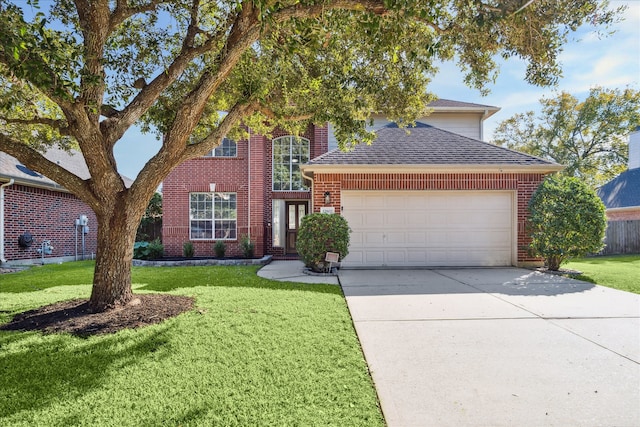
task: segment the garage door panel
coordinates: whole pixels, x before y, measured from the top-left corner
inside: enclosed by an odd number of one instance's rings
[[[344,261],[343,266],[480,266],[511,265],[513,253],[513,233],[512,192],[467,191],[461,192],[437,191],[344,191],[342,195],[343,214],[352,228],[350,254]]]
[[[426,245],[427,241],[427,232],[423,231],[416,231],[411,233],[406,233],[408,234],[406,238],[406,239],[409,244],[413,244]]]
[[[384,265],[384,251],[380,249],[378,250],[372,249],[368,249],[364,254],[364,265]]]

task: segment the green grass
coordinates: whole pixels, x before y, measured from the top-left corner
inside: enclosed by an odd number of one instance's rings
[[[275,282],[256,277],[256,267],[187,267],[165,268],[139,267],[133,269],[134,292],[165,292],[196,297],[196,309],[161,324],[106,336],[95,336],[84,339],[68,335],[0,331],[0,425],[23,426],[67,426],[71,425],[104,426],[310,426],[323,425],[346,426],[384,426],[374,389],[340,289],[330,285],[309,285]],[[38,267],[20,273],[0,276],[0,322],[7,322],[14,313],[62,300],[89,296],[92,262],[78,262],[60,265]]]
[[[584,273],[576,278],[609,287],[640,294],[640,255],[619,255],[615,256],[590,257],[573,260],[563,265],[563,268],[575,269]]]

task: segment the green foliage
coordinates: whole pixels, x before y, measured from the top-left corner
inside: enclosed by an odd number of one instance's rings
[[[216,241],[213,247],[215,255],[219,258],[223,258],[225,257],[226,249],[226,245],[224,241],[220,240],[219,240],[217,241]]]
[[[240,242],[240,248],[245,258],[253,258],[255,246],[248,235],[245,235],[241,237]]]
[[[538,117],[531,111],[516,115],[500,123],[495,133],[493,143],[547,159],[566,166],[562,173],[568,176],[576,176],[595,187],[605,183],[625,170],[628,152],[627,135],[640,125],[640,91],[629,89],[622,90],[598,88],[592,88],[586,99],[581,102],[575,97],[565,92],[560,93],[556,98],[541,99],[542,111]]]
[[[335,252],[340,254],[340,261],[348,255],[349,237],[350,230],[347,222],[345,218],[337,214],[327,214],[315,213],[305,216],[302,220],[298,234],[296,244],[297,250],[305,265],[315,271],[323,271],[327,265],[325,258],[327,252]]]
[[[26,167],[46,175],[92,207],[99,219],[98,228],[105,232],[111,223],[140,220],[145,205],[164,178],[183,161],[204,155],[227,137],[240,141],[250,130],[267,135],[277,127],[299,135],[310,123],[332,122],[340,148],[374,139],[366,126],[372,114],[381,114],[400,123],[410,123],[423,114],[434,96],[427,89],[439,62],[455,60],[466,75],[467,84],[484,92],[498,70],[493,57],[518,57],[528,64],[525,79],[536,85],[554,84],[561,71],[557,60],[568,33],[587,23],[597,26],[612,24],[621,10],[607,10],[607,0],[539,0],[523,5],[522,1],[413,0],[393,1],[371,0],[326,0],[112,1],[29,0],[0,0],[0,150],[19,159]],[[162,142],[161,150],[146,164],[129,189],[120,177],[112,150],[132,125],[155,133]],[[48,146],[79,147],[91,177],[79,177],[39,154]],[[113,281],[113,271],[98,268],[94,286],[103,288]],[[96,292],[104,298],[126,298],[128,286],[120,286],[120,294]],[[98,258],[108,254],[104,241],[99,243]],[[128,244],[130,237],[123,233],[115,243]],[[109,306],[113,301],[91,301],[96,306]]]
[[[578,279],[629,292],[640,294],[640,254],[635,255],[600,256],[576,259],[570,261],[565,264],[567,268],[574,269],[582,272]]]
[[[183,244],[183,256],[187,258],[191,258],[195,256],[195,251],[193,243],[189,241],[188,241]]]
[[[153,241],[159,236],[162,225],[162,193],[155,192],[148,204],[137,231],[136,237],[136,241]]]
[[[560,176],[546,178],[531,198],[529,205],[529,228],[532,240],[530,247],[534,255],[543,257],[547,266],[550,270],[557,270],[568,258],[583,256],[590,253],[596,253],[604,247],[604,238],[607,224],[604,205],[593,189],[577,178]]]
[[[137,259],[150,260],[162,258],[164,254],[164,248],[162,244],[159,239],[157,239],[151,242],[136,242],[134,245],[134,258]]]
[[[196,309],[157,325],[84,339],[65,334],[46,334],[0,331],[2,364],[0,370],[0,425],[13,427],[52,426],[321,426],[384,426],[375,391],[342,294],[337,286],[270,281],[256,276],[256,267],[179,267],[171,268],[133,267],[132,276],[134,292],[169,291],[173,294],[196,297]],[[93,262],[76,262],[34,268],[21,273],[1,275],[0,284],[0,323],[8,322],[14,314],[63,300],[81,298],[89,293]]]

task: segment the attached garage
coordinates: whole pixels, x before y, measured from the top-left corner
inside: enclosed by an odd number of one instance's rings
[[[349,254],[343,261],[343,267],[399,267],[430,266],[511,266],[514,262],[514,233],[513,192],[421,191],[343,191],[341,195],[342,203],[342,214],[347,220],[352,230]]]
[[[528,250],[530,238],[527,232],[528,201],[546,175],[562,169],[560,165],[420,123],[409,131],[391,126],[377,130],[377,139],[370,145],[358,145],[350,152],[333,151],[312,160],[301,168],[305,176],[312,179],[313,211],[335,212],[345,217],[351,229],[349,253],[342,261],[342,268],[369,268],[433,267],[539,266],[542,259],[531,256]]]

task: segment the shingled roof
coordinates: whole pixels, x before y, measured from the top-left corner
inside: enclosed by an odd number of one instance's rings
[[[438,99],[431,102],[429,104],[430,107],[457,108],[474,109],[493,109],[498,110],[501,108],[494,106],[458,101],[446,99]]]
[[[18,183],[20,183],[31,186],[44,187],[60,190],[65,189],[47,177],[29,169],[25,166],[17,159],[4,152],[0,152],[0,179],[6,180],[13,179]],[[86,179],[90,178],[90,174],[83,157],[79,152],[72,150],[68,152],[58,148],[51,148],[43,155],[49,160],[59,165],[82,179]],[[129,178],[121,175],[126,186],[129,187],[133,181]]]
[[[602,200],[607,209],[633,207],[640,207],[640,168],[636,168],[625,171],[598,189],[597,193]]]
[[[402,129],[392,124],[378,130],[376,140],[370,145],[362,144],[356,145],[352,151],[346,152],[334,150],[311,160],[308,165],[328,166],[351,165],[409,165],[440,166],[446,165],[455,166],[482,166],[549,167],[549,171],[562,169],[560,165],[532,156],[463,136],[419,122],[415,127],[408,129]]]

